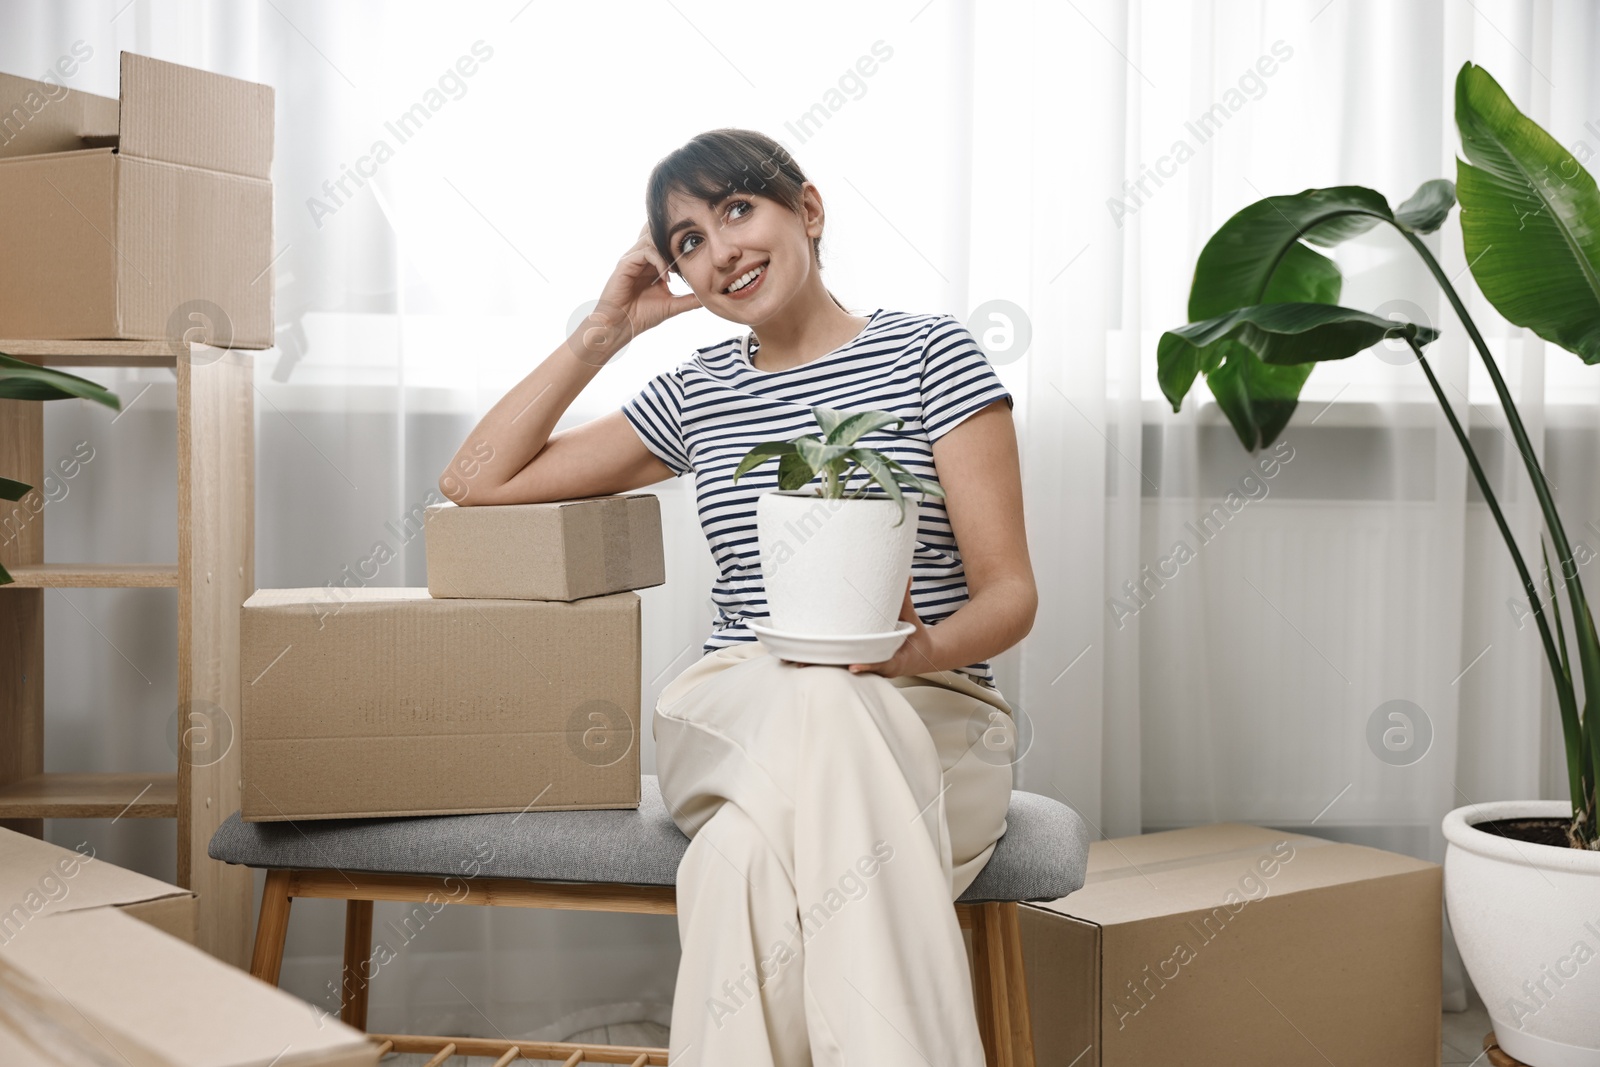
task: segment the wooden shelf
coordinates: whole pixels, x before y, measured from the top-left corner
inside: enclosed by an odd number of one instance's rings
[[[14,580],[14,586],[0,586],[0,590],[7,588],[121,588],[177,587],[179,583],[177,564],[92,564],[43,563],[14,565],[7,568]]]
[[[176,353],[173,343],[166,341],[55,341],[0,339],[0,352],[41,365],[54,366],[127,366],[176,367]]]
[[[45,590],[49,588],[174,588],[177,614],[176,692],[181,705],[199,701],[218,707],[238,721],[240,606],[254,590],[254,483],[253,352],[148,341],[0,341],[0,351],[41,366],[163,366],[172,369],[176,407],[177,563],[132,564],[45,563],[44,527],[54,511],[24,523],[0,549],[15,581],[0,587],[0,780],[0,826],[42,838],[47,818],[173,818],[176,844],[176,884],[199,895],[195,945],[237,967],[249,966],[253,882],[249,868],[209,859],[208,844],[221,822],[240,806],[240,755],[237,744],[215,762],[200,767],[179,759],[176,774],[45,772]],[[0,399],[0,475],[37,486],[46,480],[45,402]]]
[[[0,787],[0,818],[175,818],[177,814],[177,786],[175,773],[144,774],[115,772],[87,773],[42,773]]]

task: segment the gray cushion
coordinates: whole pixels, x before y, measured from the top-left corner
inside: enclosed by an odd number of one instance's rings
[[[600,882],[674,886],[677,868],[690,840],[674,824],[663,802],[655,775],[644,775],[639,809],[618,809],[245,823],[236,811],[218,828],[207,850],[213,859],[260,868],[330,869],[448,876],[478,875],[543,881]],[[1083,885],[1090,835],[1084,819],[1068,806],[1041,795],[1014,790],[1008,813],[1008,828],[983,871],[962,895],[960,901],[1047,901],[1066,896]]]

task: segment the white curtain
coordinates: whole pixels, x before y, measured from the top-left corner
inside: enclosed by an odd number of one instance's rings
[[[1562,795],[1558,740],[1534,630],[1518,622],[1515,574],[1418,367],[1386,349],[1316,369],[1277,452],[1247,455],[1201,385],[1175,415],[1155,387],[1155,338],[1183,321],[1195,256],[1221,221],[1260,196],[1340,184],[1371,185],[1397,203],[1428,178],[1454,176],[1453,76],[1470,57],[1593,170],[1600,145],[1597,14],[1588,3],[1169,2],[925,2],[730,8],[697,0],[557,7],[519,0],[473,5],[4,0],[0,5],[0,71],[37,76],[82,41],[94,50],[70,85],[114,96],[121,48],[277,86],[277,348],[257,355],[257,585],[280,588],[335,583],[383,543],[398,555],[371,584],[424,585],[423,544],[399,531],[480,414],[565,337],[643,224],[642,185],[652,163],[704,128],[759,128],[785,143],[823,192],[825,277],[848,306],[950,312],[970,324],[1017,398],[1030,547],[1042,597],[1033,633],[995,662],[1001,687],[1028,720],[1018,787],[1066,799],[1108,837],[1225,820],[1281,827],[1443,860],[1440,817],[1468,801]],[[667,1018],[678,951],[672,919],[459,908],[441,914],[372,987],[373,1028],[559,1036],[613,1021]],[[47,769],[171,769],[175,604],[166,591],[70,591],[47,596]],[[88,439],[98,456],[47,514],[47,559],[172,559],[172,466],[173,384],[168,372],[96,372],[133,406],[117,420],[80,403],[48,406],[46,459]],[[1475,295],[1454,218],[1430,242],[1480,318],[1545,457],[1573,538],[1600,545],[1595,475],[1597,378],[1572,356],[1508,327]],[[1445,332],[1430,353],[1531,552],[1539,519],[1491,391],[1437,290],[1405,246],[1379,232],[1339,250],[1347,304],[1425,319]],[[648,718],[656,693],[694,658],[708,627],[711,565],[686,479],[661,484],[669,581],[644,596],[644,771],[654,770]],[[640,337],[575,402],[563,426],[613,410],[650,376],[740,328],[697,310]],[[343,909],[315,900],[295,905],[284,986],[330,1008]],[[47,835],[159,877],[172,877],[171,824],[53,820]],[[1463,974],[1446,941],[1447,1006],[1464,1007]],[[421,102],[431,117],[402,141],[387,125]],[[1399,751],[1368,740],[1373,723],[1402,729]]]

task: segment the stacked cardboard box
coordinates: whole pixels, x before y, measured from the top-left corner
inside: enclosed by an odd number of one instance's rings
[[[0,1063],[10,1067],[79,1067],[84,1064],[134,1063],[154,1067],[252,1067],[270,1062],[280,1067],[364,1067],[377,1063],[377,1048],[365,1035],[193,947],[196,897],[194,893],[110,864],[86,844],[70,850],[0,828],[0,1004]]]
[[[1371,848],[1240,824],[1218,824],[1092,843],[1084,887],[1066,898],[1020,908],[1020,927],[1038,1067],[1142,1067],[1155,1064],[1278,1067],[1283,1064],[1438,1064],[1441,1052],[1442,869],[1436,864]]]
[[[0,338],[77,340],[103,339],[201,341],[218,347],[266,348],[273,339],[273,88],[128,53],[121,53],[120,100],[69,89],[64,79],[83,76],[79,66],[94,59],[86,45],[77,56],[64,57],[47,82],[0,74],[0,288]]]
[[[636,590],[665,582],[658,498],[649,493],[523,505],[462,507],[435,504],[423,513],[429,588],[380,588],[355,585],[259,590],[244,603],[241,616],[242,817],[249,821],[635,807],[639,803],[640,599]]]

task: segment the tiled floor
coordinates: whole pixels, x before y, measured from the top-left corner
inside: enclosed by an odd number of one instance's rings
[[[1469,986],[1469,1009],[1464,1012],[1443,1012],[1443,1047],[1442,1064],[1446,1067],[1453,1065],[1482,1065],[1488,1062],[1482,1046],[1485,1035],[1493,1028],[1482,1002]]]
[[[1467,1012],[1447,1012],[1443,1014],[1443,1038],[1442,1061],[1444,1067],[1482,1067],[1487,1061],[1482,1050],[1482,1038],[1492,1027],[1481,1001],[1474,994]],[[600,1041],[616,1044],[666,1047],[668,1030],[652,1021],[600,1028],[575,1035],[570,1040]],[[420,1067],[427,1062],[429,1056],[413,1054],[384,1059],[382,1067]],[[481,1058],[453,1057],[442,1067],[484,1067],[492,1061]],[[532,1067],[558,1061],[519,1061]]]

